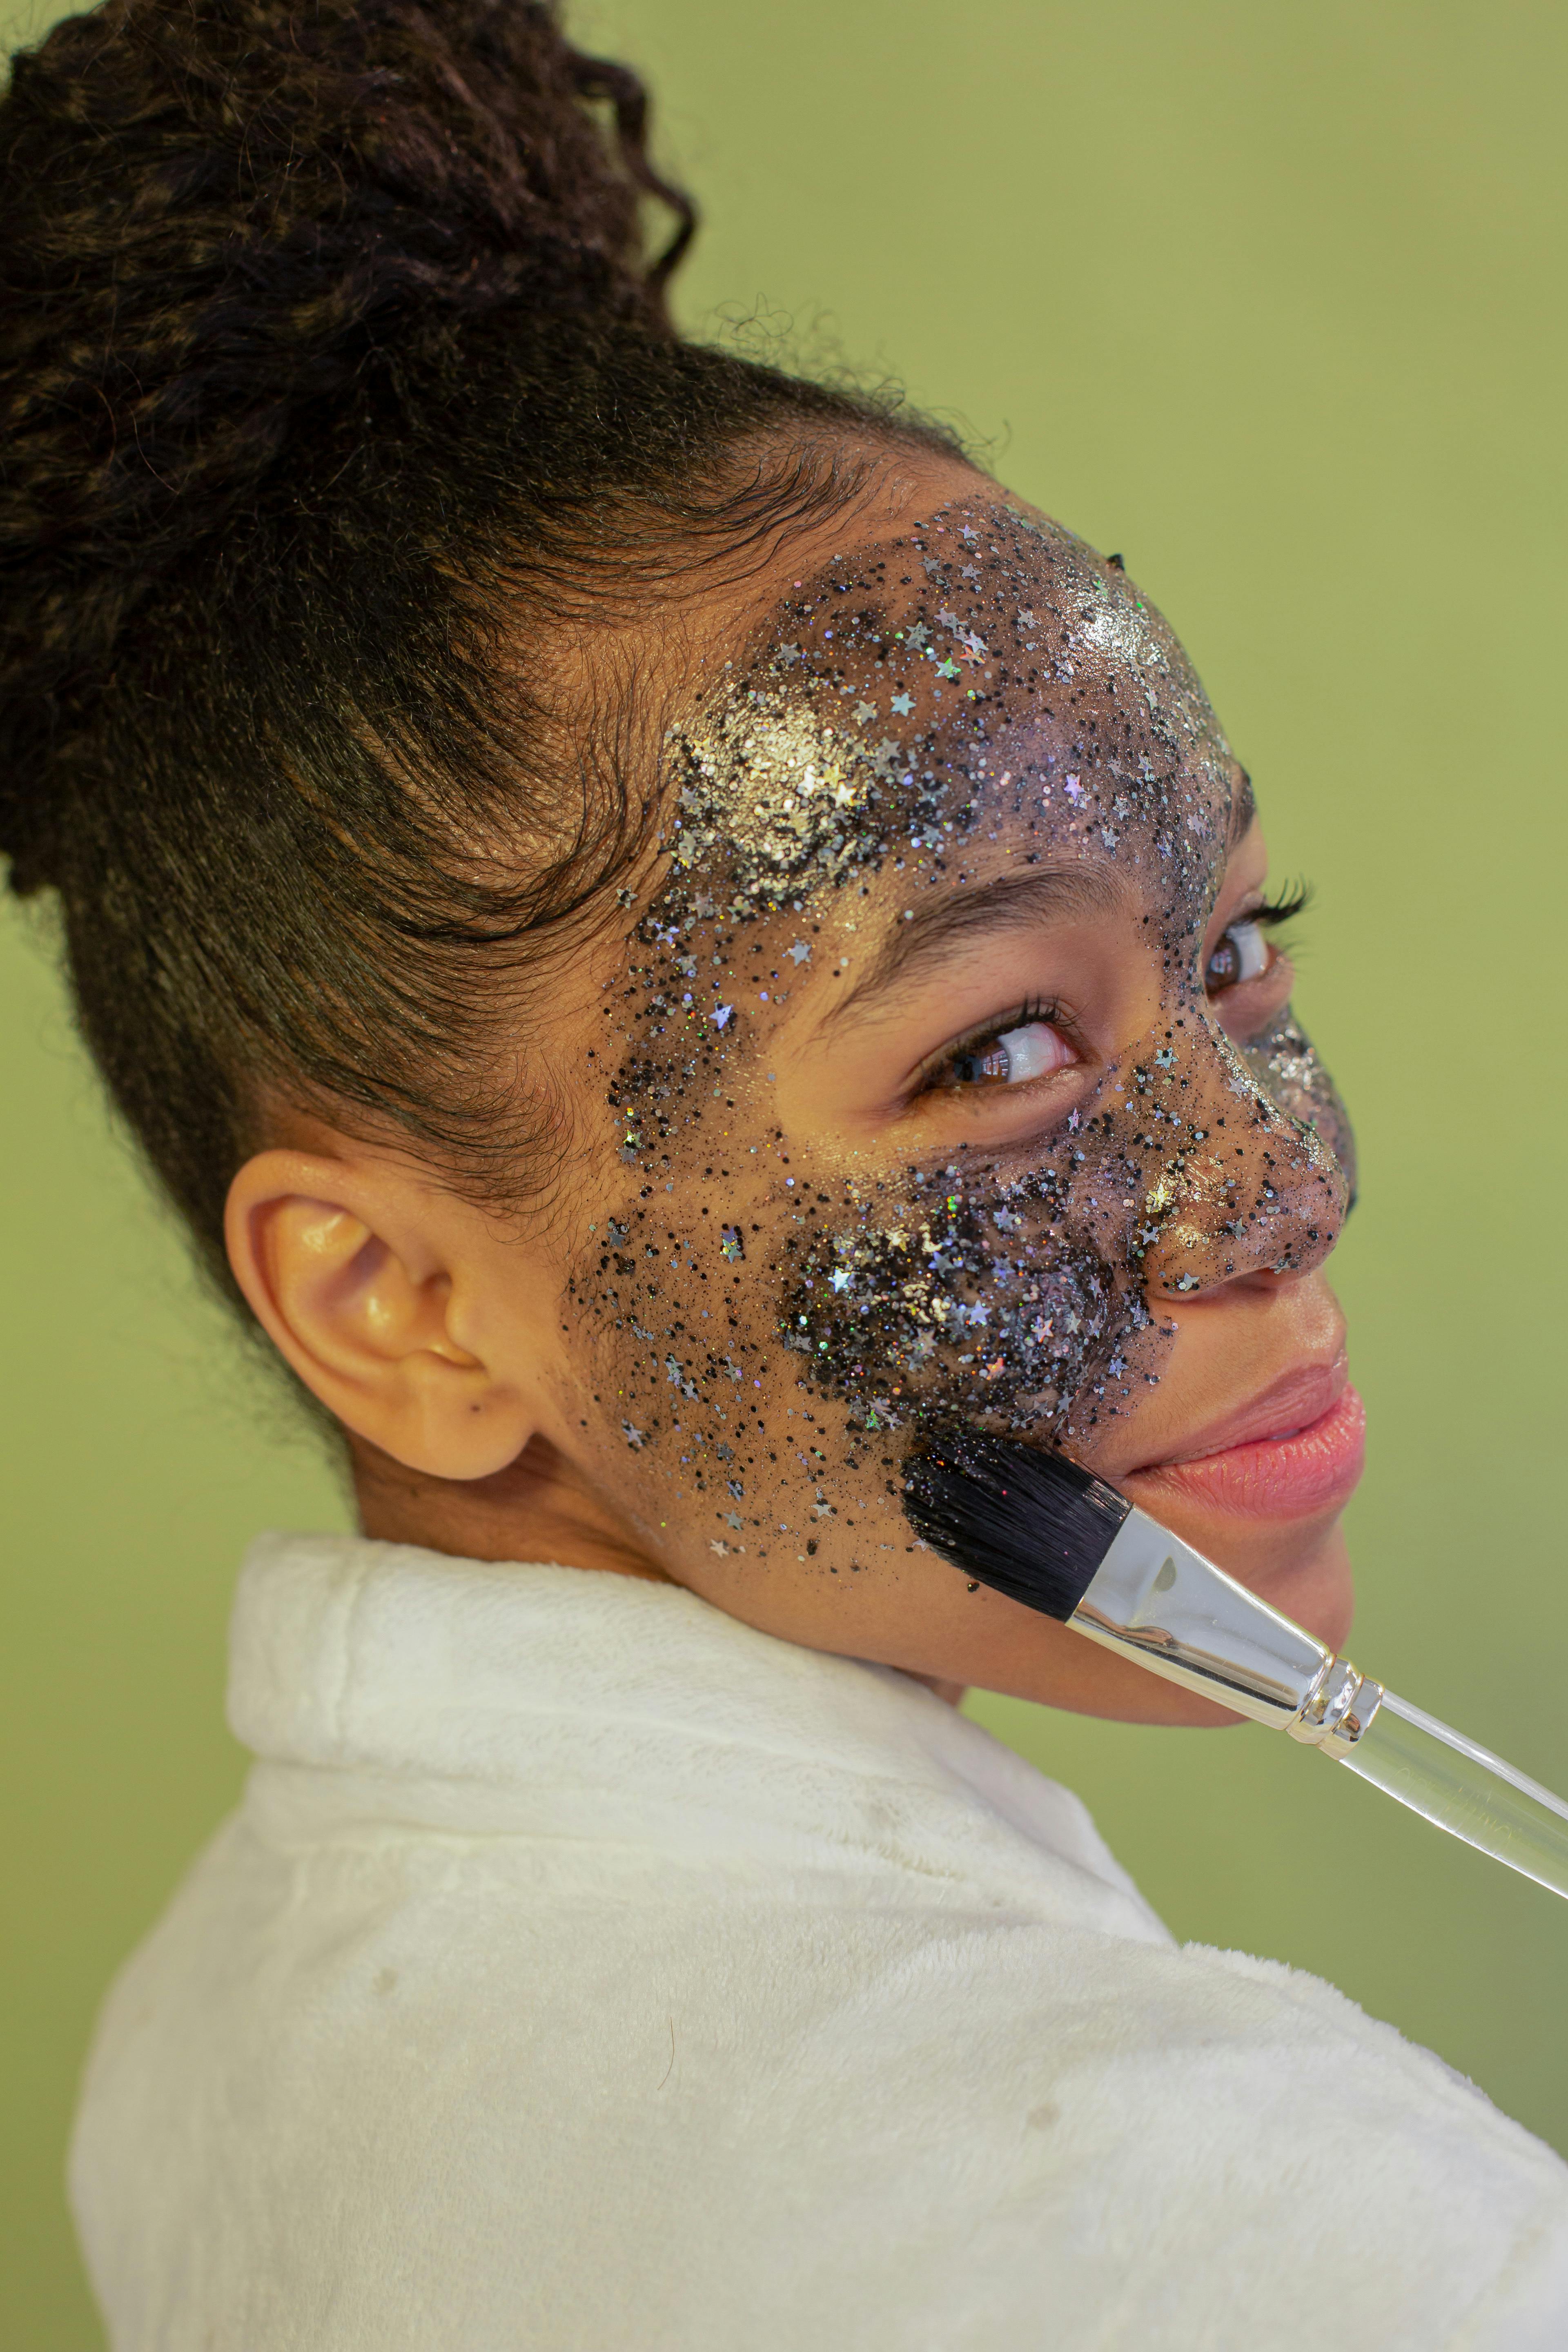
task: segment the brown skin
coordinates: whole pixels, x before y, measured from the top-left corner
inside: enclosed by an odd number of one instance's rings
[[[1171,961],[1151,926],[1148,876],[1102,856],[1100,899],[1014,929],[959,936],[929,969],[873,1002],[848,1001],[913,890],[914,853],[901,873],[870,871],[865,887],[812,907],[811,961],[704,1072],[705,1135],[630,1171],[605,1085],[635,1042],[627,974],[646,969],[646,950],[608,929],[574,957],[527,1027],[570,1136],[558,1197],[521,1224],[483,1211],[405,1152],[357,1140],[293,1112],[235,1179],[228,1209],[230,1259],[256,1314],[284,1357],[351,1434],[362,1526],[369,1536],[490,1560],[542,1560],[678,1581],[743,1621],[805,1645],[892,1664],[952,1697],[966,1683],[1125,1720],[1206,1725],[1233,1718],[1110,1656],[916,1547],[869,1446],[776,1341],[792,1170],[851,1186],[967,1151],[966,1169],[1039,1150],[1037,1130],[1103,1099],[1142,1041],[1173,1034]],[[1142,1259],[1158,1378],[1097,1415],[1063,1421],[1068,1449],[1259,1592],[1337,1646],[1349,1628],[1352,1581],[1337,1510],[1277,1522],[1205,1509],[1159,1467],[1212,1449],[1230,1419],[1264,1393],[1311,1403],[1343,1356],[1343,1318],[1321,1270],[1342,1218],[1344,1187],[1321,1150],[1266,1105],[1239,1122],[1221,1031],[1248,1038],[1283,1007],[1290,970],[1281,960],[1224,996],[1189,1053],[1186,1102],[1230,1111],[1228,1184],[1200,1168]],[[712,1398],[658,1398],[650,1369],[595,1288],[607,1219],[631,1223],[639,1202],[680,1265],[668,1279],[730,1311],[730,1329],[753,1334],[742,1439],[737,1389],[721,1388],[730,1434],[754,1447],[742,1537],[715,1542]],[[634,656],[658,651],[675,716],[696,705],[795,584],[847,547],[876,550],[947,500],[996,502],[994,487],[949,460],[900,455],[857,512],[650,624]],[[1058,993],[1074,1001],[1074,1060],[1035,1087],[972,1094],[910,1083],[956,1040],[1025,1000]],[[1264,843],[1246,816],[1227,856],[1215,849],[1196,970],[1262,892]],[[804,919],[788,910],[751,926],[721,960],[723,992],[777,970]],[[971,879],[1007,880],[1037,838],[998,801],[966,861]],[[1192,789],[1209,794],[1220,838],[1245,785],[1215,731]],[[819,1475],[839,1501],[808,1558],[776,1528],[805,1512]],[[1237,1181],[1261,1181],[1266,1156],[1273,1222],[1228,1239]],[[721,1217],[762,1234],[737,1269],[711,1247]],[[659,1413],[658,1435],[628,1445],[621,1423]],[[808,1427],[825,1462],[797,1471]],[[721,1194],[708,1173],[721,1143],[729,1180]],[[1195,1264],[1205,1277],[1190,1297],[1173,1286]],[[952,887],[948,875],[922,870],[926,891]]]

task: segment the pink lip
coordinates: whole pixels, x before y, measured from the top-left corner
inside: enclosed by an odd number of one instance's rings
[[[1146,1506],[1158,1517],[1157,1490],[1181,1495],[1200,1507],[1240,1517],[1280,1519],[1310,1516],[1344,1506],[1360,1478],[1364,1461],[1364,1407],[1354,1387],[1336,1381],[1334,1400],[1304,1426],[1299,1421],[1274,1435],[1247,1433],[1193,1458],[1150,1466],[1131,1475],[1138,1486],[1154,1490]],[[1257,1424],[1268,1404],[1261,1399],[1242,1419]],[[1277,1404],[1272,1413],[1277,1431],[1283,1417]]]

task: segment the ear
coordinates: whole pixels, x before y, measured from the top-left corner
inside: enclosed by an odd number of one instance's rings
[[[273,1149],[250,1159],[235,1178],[226,1202],[226,1241],[235,1276],[261,1325],[300,1379],[346,1427],[412,1469],[449,1480],[482,1479],[507,1466],[525,1446],[538,1423],[516,1364],[487,1360],[498,1351],[472,1302],[487,1294],[478,1261],[494,1244],[478,1213],[393,1162]]]

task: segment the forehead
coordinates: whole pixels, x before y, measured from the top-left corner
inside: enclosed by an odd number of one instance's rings
[[[930,887],[957,878],[956,851],[970,874],[1003,871],[1009,860],[1112,862],[1173,911],[1210,891],[1236,816],[1238,772],[1195,674],[1164,620],[1123,572],[1060,527],[1000,499],[978,496],[844,550],[792,578],[742,653],[728,659],[667,742],[674,799],[668,845],[673,889],[723,877],[713,902],[696,910],[735,921],[795,909],[888,866]]]

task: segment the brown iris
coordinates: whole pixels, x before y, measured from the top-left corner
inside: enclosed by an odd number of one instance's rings
[[[954,1055],[949,1065],[949,1083],[958,1085],[988,1082],[1006,1083],[1011,1076],[1012,1060],[1005,1045],[999,1037],[988,1043],[984,1052],[969,1052]]]

